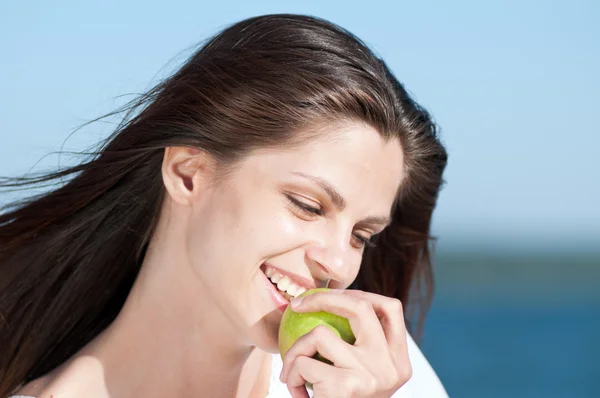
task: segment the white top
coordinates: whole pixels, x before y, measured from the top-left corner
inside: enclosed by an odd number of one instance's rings
[[[408,352],[413,371],[412,378],[394,394],[392,398],[449,398],[438,377],[410,335],[407,333]],[[278,354],[272,356],[272,363],[271,382],[267,398],[290,398],[286,385],[279,381],[279,375],[282,369],[282,360]],[[16,395],[7,398],[35,398],[35,397]],[[312,398],[312,393],[310,390],[309,394]]]

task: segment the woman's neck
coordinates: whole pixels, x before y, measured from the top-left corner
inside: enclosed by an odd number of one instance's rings
[[[234,328],[228,318],[206,293],[191,290],[178,276],[182,273],[162,271],[174,265],[162,263],[158,264],[145,264],[137,279],[123,308],[114,322],[69,361],[52,373],[46,388],[34,394],[39,398],[45,398],[51,395],[64,397],[83,396],[94,398],[116,398],[134,396],[142,396],[147,398],[170,396],[196,396],[233,397],[264,396],[269,385],[271,355],[250,345],[244,338],[244,334]],[[149,278],[148,272],[156,273]]]

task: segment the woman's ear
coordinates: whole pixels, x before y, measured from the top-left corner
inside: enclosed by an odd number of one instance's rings
[[[191,203],[201,190],[210,182],[214,175],[215,167],[215,162],[213,157],[205,151],[200,149],[188,147],[167,147],[164,154],[162,166],[162,172],[163,182],[170,197],[178,203],[185,205]]]

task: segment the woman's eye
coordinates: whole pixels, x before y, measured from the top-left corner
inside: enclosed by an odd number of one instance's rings
[[[358,234],[354,234],[353,236],[356,241],[358,242],[357,245],[359,248],[368,247],[375,247],[375,244],[370,240],[372,239]]]
[[[320,208],[315,207],[308,204],[291,196],[287,196],[291,204],[298,210],[312,217],[317,216],[322,216],[324,211]]]

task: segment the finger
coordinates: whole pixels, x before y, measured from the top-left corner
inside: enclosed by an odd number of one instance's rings
[[[288,391],[289,391],[292,398],[310,398],[309,393],[308,395],[307,389],[305,385],[292,387],[293,386],[287,385]]]
[[[403,306],[400,300],[368,292],[357,290],[346,290],[344,294],[370,302],[382,326],[391,353],[395,360],[406,357],[408,352],[406,331]]]
[[[300,337],[290,348],[285,354],[283,361],[282,373],[280,378],[282,382],[286,382],[289,371],[296,359],[300,357],[312,357],[317,353],[333,363],[336,367],[347,368],[357,367],[357,360],[351,351],[353,347],[340,338],[326,325],[319,325],[310,332]]]
[[[352,330],[356,338],[356,345],[368,344],[369,341],[382,342],[386,343],[385,336],[382,329],[382,325],[376,315],[373,307],[369,301],[361,299],[359,297],[346,294],[347,291],[321,292],[302,297],[300,301],[297,298],[292,300],[292,309],[297,312],[309,312],[326,311],[347,318],[350,324]]]
[[[299,394],[303,391],[306,392],[305,383],[311,383],[313,386],[313,390],[318,387],[317,385],[327,380],[335,380],[340,378],[335,376],[336,368],[330,365],[309,357],[301,356],[295,359],[290,370],[286,384],[291,394]],[[337,369],[338,372],[343,370]]]

